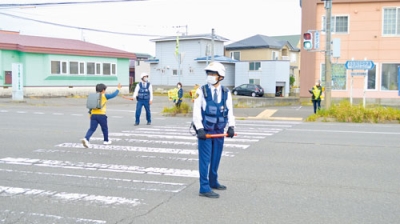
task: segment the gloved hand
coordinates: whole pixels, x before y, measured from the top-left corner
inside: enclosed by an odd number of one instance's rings
[[[200,139],[205,140],[206,138],[206,134],[203,128],[199,129],[197,131],[197,137]]]
[[[230,126],[227,131],[227,137],[233,138],[234,134],[235,134],[234,129],[234,127]]]

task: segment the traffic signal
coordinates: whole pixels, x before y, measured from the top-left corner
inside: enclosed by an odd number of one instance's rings
[[[313,48],[312,33],[308,32],[307,32],[303,34],[303,48],[306,50],[311,50]]]

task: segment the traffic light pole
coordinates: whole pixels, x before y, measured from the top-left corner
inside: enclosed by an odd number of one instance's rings
[[[325,3],[326,15],[326,25],[325,29],[326,34],[325,57],[325,109],[329,109],[331,105],[331,100],[332,80],[332,74],[331,53],[331,16],[332,0],[327,0],[323,3]]]

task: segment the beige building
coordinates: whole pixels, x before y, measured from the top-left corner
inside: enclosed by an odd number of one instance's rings
[[[240,61],[245,61],[250,62],[249,73],[252,69],[251,64],[255,62],[261,63],[263,61],[289,61],[290,65],[289,73],[285,75],[289,76],[287,77],[293,76],[295,81],[292,86],[298,86],[299,82],[299,76],[300,54],[299,43],[300,37],[299,35],[279,36],[272,37],[263,35],[257,35],[241,40],[225,46],[225,56]],[[276,93],[285,89],[281,81],[276,83]],[[283,74],[275,74],[275,76],[279,76]]]
[[[361,99],[365,96],[367,103],[375,103],[390,104],[395,103],[399,100],[400,52],[400,1],[396,0],[333,0],[331,9],[332,15],[331,25],[332,39],[340,39],[340,57],[332,58],[332,100],[337,100],[345,98]],[[316,80],[321,80],[325,85],[325,55],[321,52],[312,52],[301,49],[300,98],[310,98],[308,89],[312,87]],[[302,0],[302,33],[312,30],[320,30],[320,49],[325,49],[326,36],[324,31],[326,10],[324,6],[324,1],[316,0]],[[367,72],[367,76],[352,76],[352,72],[363,72],[363,70],[352,71],[345,68],[346,61],[361,60],[373,61],[375,67]]]

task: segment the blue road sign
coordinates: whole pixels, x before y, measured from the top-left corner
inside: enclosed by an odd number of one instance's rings
[[[346,69],[351,70],[367,70],[371,69],[375,67],[375,65],[373,61],[363,60],[358,60],[360,61],[354,60],[350,60],[352,61],[346,61],[345,65]]]

